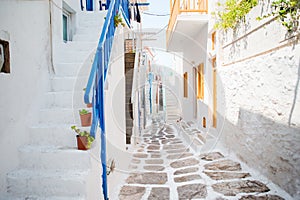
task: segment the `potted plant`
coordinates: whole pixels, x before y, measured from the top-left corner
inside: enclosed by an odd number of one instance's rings
[[[87,110],[83,109],[81,110],[79,110],[80,118],[81,122],[81,126],[86,127],[86,126],[90,126],[91,124],[92,113]]]
[[[94,138],[89,134],[90,133],[86,131],[82,131],[75,126],[71,126],[71,129],[75,131],[77,133],[76,137],[77,139],[77,144],[78,150],[86,150],[90,149],[91,145],[94,140]]]
[[[85,104],[87,105],[87,108],[91,108],[92,107],[92,103]],[[86,88],[83,88],[83,91],[86,91]]]

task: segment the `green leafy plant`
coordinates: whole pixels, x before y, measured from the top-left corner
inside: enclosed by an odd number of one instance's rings
[[[289,32],[293,31],[297,31],[299,27],[300,13],[300,1],[298,0],[276,0],[271,3],[272,12],[268,14],[261,17],[258,17],[255,19],[260,20],[274,15]]]
[[[82,131],[79,129],[74,125],[75,126],[71,126],[71,129],[75,131],[79,136],[87,137],[87,148],[90,148],[93,141],[94,141],[94,137],[91,136],[89,132],[86,131]]]
[[[237,25],[240,21],[245,19],[245,15],[249,13],[251,9],[257,5],[258,1],[259,0],[226,0],[225,4],[217,3],[218,8],[219,7],[220,7],[220,11],[215,12],[217,13],[212,13],[216,16],[217,20],[215,27],[217,29],[223,29],[225,30],[229,28],[234,29],[235,29]]]
[[[80,110],[79,109],[79,114],[82,115],[84,115],[90,113],[90,112],[84,109]]]
[[[117,27],[119,26],[120,23],[124,28],[125,24],[126,23],[124,23],[122,18],[120,14],[118,13],[117,13],[114,18],[114,26]]]

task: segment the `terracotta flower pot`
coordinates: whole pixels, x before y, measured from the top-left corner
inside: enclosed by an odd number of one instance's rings
[[[92,107],[92,103],[86,104],[87,106],[87,108],[91,108]]]
[[[90,148],[87,148],[88,140],[86,136],[82,136],[76,135],[77,140],[77,144],[78,150],[87,150]]]
[[[80,114],[81,124],[81,126],[86,127],[87,126],[91,126],[92,113],[89,113],[85,114]]]

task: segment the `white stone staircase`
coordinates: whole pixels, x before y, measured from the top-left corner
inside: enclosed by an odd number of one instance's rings
[[[175,123],[180,117],[182,112],[181,110],[181,106],[179,102],[179,101],[176,96],[170,89],[166,88],[165,90],[166,104],[166,119],[167,123]]]
[[[178,99],[177,98],[175,94],[171,89],[167,88],[165,90],[166,102],[167,124],[177,124],[178,132],[181,138],[185,140],[186,144],[196,152],[205,152],[209,151],[214,146],[217,138],[218,137],[211,133],[212,132],[207,132],[205,133],[199,129],[198,130],[198,125],[193,122],[187,122],[182,119],[182,109]],[[178,120],[181,119],[181,121]]]
[[[106,12],[85,12],[78,15],[79,25],[72,41],[65,44],[60,48],[60,55],[54,64],[57,73],[51,78],[48,90],[44,96],[45,100],[39,112],[39,118],[37,123],[29,127],[29,142],[25,145],[19,148],[19,165],[17,169],[7,174],[7,199],[24,199],[31,200],[35,199],[78,200],[84,199],[93,200],[102,198],[100,174],[100,165],[97,154],[99,152],[95,143],[91,150],[87,151],[81,151],[76,149],[76,139],[75,134],[70,128],[72,124],[80,127],[78,109],[87,107],[83,102],[83,92],[90,68],[82,69],[83,64],[89,61],[92,54],[97,46],[104,19]]]

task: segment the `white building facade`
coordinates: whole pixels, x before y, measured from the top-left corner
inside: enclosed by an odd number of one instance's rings
[[[1,118],[0,127],[2,128],[1,157],[6,162],[1,162],[0,169],[0,199],[32,198],[91,199],[103,199],[102,188],[99,131],[96,136],[96,140],[89,151],[81,151],[77,150],[75,133],[70,129],[71,125],[75,125],[89,132],[89,127],[81,127],[78,111],[84,108],[91,111],[83,101],[84,91],[97,48],[104,21],[107,15],[107,10],[98,11],[98,1],[94,2],[95,11],[82,11],[80,1],[58,0],[18,1],[0,1],[0,41],[3,45],[6,59],[5,68],[0,74],[1,92]],[[125,128],[124,46],[124,36],[123,30],[127,27],[117,26],[111,51],[109,70],[105,88],[106,132],[109,136],[107,140],[107,158],[115,161],[117,166],[126,165],[123,154],[126,153]],[[113,188],[113,182],[118,180],[118,177],[110,176],[108,192]],[[115,112],[110,112],[113,106],[117,107]],[[112,21],[116,13],[113,13]],[[118,93],[118,98],[114,97]]]
[[[297,32],[289,35],[287,31],[276,19],[267,18],[260,21],[255,19],[261,15],[261,11],[269,10],[268,5],[265,1],[261,1],[246,15],[245,22],[240,24],[235,30],[219,31],[214,28],[215,20],[211,13],[216,10],[217,4],[213,1],[171,1],[171,15],[167,35],[167,50],[174,52],[174,70],[178,76],[176,83],[178,95],[182,108],[182,117],[184,121],[193,123],[207,135],[208,147],[195,150],[209,151],[215,148],[224,147],[234,153],[251,167],[255,168],[268,178],[281,187],[295,198],[299,198],[299,144],[299,108],[300,104],[299,97],[299,45]]]

